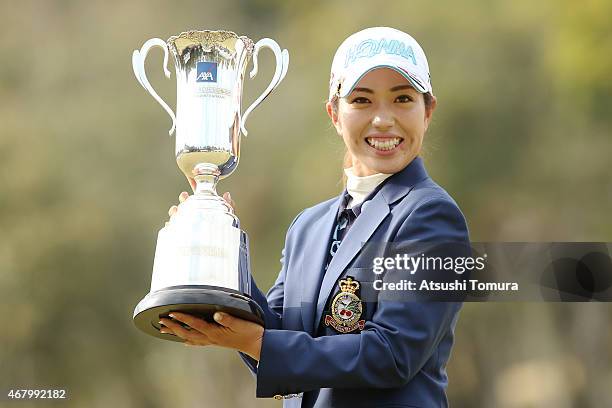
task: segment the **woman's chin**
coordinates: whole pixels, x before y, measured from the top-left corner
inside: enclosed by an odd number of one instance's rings
[[[407,158],[399,158],[399,157],[395,160],[389,160],[383,163],[377,161],[374,163],[370,163],[369,169],[371,169],[372,173],[394,174],[404,169],[413,159],[408,160]]]

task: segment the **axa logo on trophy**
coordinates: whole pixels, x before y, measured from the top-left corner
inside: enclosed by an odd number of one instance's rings
[[[197,73],[196,82],[217,82],[217,63],[213,62],[197,62]]]

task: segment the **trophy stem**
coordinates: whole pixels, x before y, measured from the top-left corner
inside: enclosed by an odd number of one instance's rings
[[[201,163],[196,165],[193,171],[196,184],[195,194],[213,195],[217,197],[216,186],[221,173],[217,165],[207,163]]]
[[[221,197],[216,193],[216,186],[221,174],[221,172],[218,166],[210,163],[199,163],[193,168],[194,180],[196,181],[196,185],[194,197],[198,197],[212,203],[215,202],[214,206],[219,206],[223,208],[223,212],[230,215],[234,220],[235,224],[238,225],[238,220],[234,213],[233,208]]]

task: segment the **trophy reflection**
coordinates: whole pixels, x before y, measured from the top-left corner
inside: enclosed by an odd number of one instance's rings
[[[249,115],[281,82],[287,71],[289,59],[287,50],[282,50],[274,40],[263,39],[254,44],[249,38],[227,31],[185,31],[164,41],[156,38],[147,41],[140,50],[134,51],[132,61],[135,76],[139,82],[167,112],[173,121],[169,134],[176,133],[176,160],[181,171],[196,182],[195,193],[182,203],[172,219],[158,234],[150,291],[135,308],[133,318],[136,326],[148,334],[168,340],[183,341],[173,335],[160,333],[159,319],[174,311],[192,314],[211,321],[215,311],[222,311],[263,325],[263,311],[250,296],[250,266],[247,234],[240,229],[239,221],[232,209],[216,192],[217,182],[233,173],[238,164],[240,153],[240,133],[247,135],[245,123]],[[146,77],[144,63],[149,50],[159,46],[164,52],[164,73],[169,79],[168,58],[172,55],[176,69],[177,91],[176,115],[155,91]],[[247,64],[253,59],[252,79],[258,72],[258,52],[268,47],[276,56],[276,68],[270,84],[245,112],[241,114],[242,90]]]

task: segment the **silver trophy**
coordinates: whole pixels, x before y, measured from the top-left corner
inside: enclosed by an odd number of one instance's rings
[[[182,341],[173,335],[160,333],[159,320],[174,310],[198,316],[210,321],[215,311],[222,311],[263,325],[263,314],[259,306],[250,297],[250,267],[247,234],[240,229],[239,222],[232,209],[216,192],[217,181],[228,176],[237,168],[240,151],[240,133],[247,135],[245,123],[249,115],[279,84],[287,72],[289,57],[287,50],[282,50],[274,40],[266,38],[254,43],[249,38],[227,31],[207,31],[186,31],[165,41],[156,38],[146,41],[141,49],[133,52],[132,63],[135,76],[139,82],[167,112],[173,120],[169,135],[176,131],[176,161],[182,172],[196,181],[195,193],[182,203],[174,217],[158,234],[150,291],[135,308],[133,318],[137,327],[148,334],[168,340]],[[144,65],[147,54],[154,47],[160,47],[164,52],[164,73],[169,79],[168,60],[169,53],[174,57],[177,82],[177,104],[176,115],[155,91],[146,77]],[[252,79],[258,72],[257,56],[262,48],[269,48],[276,56],[276,69],[270,84],[245,112],[241,114],[242,89],[246,68],[252,56],[253,60]]]

